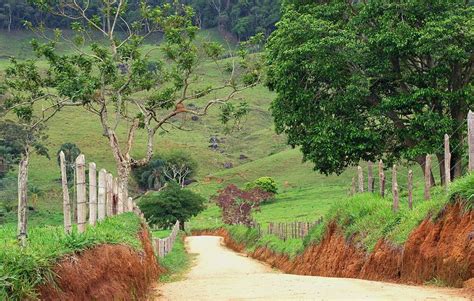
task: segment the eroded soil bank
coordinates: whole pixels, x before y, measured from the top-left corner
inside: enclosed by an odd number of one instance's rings
[[[404,246],[398,247],[384,240],[378,242],[373,252],[369,254],[347,241],[335,223],[330,225],[321,243],[308,247],[303,253],[292,260],[285,255],[277,254],[266,248],[259,247],[249,255],[291,274],[336,277],[361,278],[361,279],[421,284],[435,279],[454,287],[470,287],[474,277],[474,212],[464,213],[460,205],[454,205],[446,208],[440,217],[434,223],[430,218],[423,221],[410,235]],[[226,244],[229,248],[239,252],[245,249],[244,245],[236,243],[226,231],[221,229],[217,231],[201,231],[192,234],[199,235],[216,235],[223,236]]]
[[[161,270],[155,257],[149,232],[143,225],[139,234],[142,245],[143,251],[138,252],[125,245],[102,245],[75,255],[68,256],[60,261],[53,270],[56,275],[55,282],[39,288],[39,300],[135,300],[145,299],[150,286],[155,282]]]

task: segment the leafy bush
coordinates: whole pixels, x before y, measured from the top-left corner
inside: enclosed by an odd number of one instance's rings
[[[246,183],[246,189],[249,190],[256,188],[258,188],[264,191],[271,193],[276,194],[278,190],[277,185],[274,179],[270,177],[261,177],[252,182]]]
[[[259,209],[260,203],[273,197],[273,194],[262,190],[258,188],[254,188],[250,190],[245,191],[232,184],[223,189],[218,191],[220,193],[214,198],[217,204],[222,210],[222,218],[224,223],[231,225],[244,225],[249,226],[253,224],[252,216],[252,212]]]
[[[151,193],[143,197],[138,204],[149,224],[153,225],[157,225],[163,228],[170,228],[178,219],[182,225],[192,217],[204,210],[204,205],[205,199],[199,195],[187,189],[182,189],[176,182],[170,182],[164,189],[156,193]]]

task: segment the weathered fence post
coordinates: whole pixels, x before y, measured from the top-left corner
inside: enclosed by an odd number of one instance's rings
[[[72,228],[71,213],[71,206],[69,194],[66,165],[65,156],[63,151],[61,151],[59,155],[60,159],[61,178],[63,194],[63,207],[64,225],[64,229],[67,234],[71,233]]]
[[[373,168],[373,164],[370,160],[368,163],[368,192],[373,193],[374,191],[374,185]]]
[[[350,196],[354,196],[356,192],[356,182],[355,177],[352,177],[352,179],[350,191]]]
[[[379,160],[378,166],[379,180],[379,184],[380,194],[383,198],[384,197],[385,191],[385,177],[383,165],[383,161],[381,160]]]
[[[424,190],[424,198],[425,200],[429,200],[431,197],[430,193],[431,185],[431,156],[427,154],[425,164],[425,168],[424,183],[425,181]]]
[[[101,169],[99,173],[98,192],[98,220],[100,221],[105,219],[106,213],[106,209],[107,201],[106,203],[107,176],[107,172],[105,169]]]
[[[470,110],[468,114],[467,122],[468,124],[468,148],[469,158],[468,171],[470,172],[474,171],[474,113]]]
[[[128,200],[127,204],[127,208],[129,212],[133,212],[134,208],[134,205],[133,198],[128,196],[128,190],[126,190],[124,191],[127,202]]]
[[[410,170],[408,172],[408,203],[409,209],[412,209],[413,207],[413,172],[414,171]]]
[[[361,166],[358,166],[357,170],[358,174],[358,192],[364,192],[364,182],[363,171]]]
[[[451,181],[451,162],[450,143],[450,139],[449,135],[445,134],[444,139],[444,159],[445,179],[445,186],[446,190],[447,190]]]
[[[397,178],[397,166],[395,165],[393,165],[392,176],[392,185],[393,203],[393,209],[396,213],[399,209],[399,196]]]
[[[94,163],[90,163],[89,166],[89,224],[91,225],[95,225],[97,220],[97,205],[98,207],[97,198],[97,177],[96,164]]]
[[[106,212],[107,216],[112,216],[113,214],[113,202],[114,204],[113,195],[113,175],[110,173],[108,173],[106,179]]]
[[[86,199],[87,193],[86,186],[85,163],[85,158],[83,153],[76,158],[76,178],[77,184],[76,182],[77,198],[77,217],[78,229],[79,233],[84,233],[86,226],[86,216],[87,206]]]
[[[124,205],[122,197],[119,195],[121,195],[120,186],[118,180],[118,178],[114,178],[113,181],[113,201],[114,199],[113,205],[114,203],[113,213],[114,215],[123,213],[124,211]]]

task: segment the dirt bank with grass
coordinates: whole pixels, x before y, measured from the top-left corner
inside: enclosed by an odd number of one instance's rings
[[[138,251],[126,245],[114,245],[108,244],[100,245],[77,254],[67,256],[58,262],[53,270],[56,276],[54,281],[39,288],[39,299],[44,300],[133,300],[145,299],[150,286],[156,281],[161,270],[154,254],[150,234],[143,224],[139,234],[142,250]]]
[[[378,241],[373,251],[368,253],[354,243],[358,240],[355,236],[347,240],[336,223],[330,223],[321,242],[307,247],[304,252],[292,259],[283,254],[278,254],[265,247],[257,247],[249,255],[291,274],[336,277],[356,278],[404,283],[411,283],[422,284],[428,282],[434,282],[455,287],[471,286],[474,276],[474,211],[464,212],[462,204],[448,205],[434,222],[432,218],[426,218],[410,235],[404,246],[396,246],[384,239]],[[200,231],[192,234],[216,235],[223,236],[227,246],[236,251],[243,251],[246,246],[236,242],[226,230]]]

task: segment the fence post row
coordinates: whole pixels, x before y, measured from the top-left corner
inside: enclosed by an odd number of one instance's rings
[[[73,184],[76,188],[76,198],[77,200],[75,204],[71,204],[69,193],[66,164],[65,156],[64,152],[60,152],[59,156],[60,160],[61,178],[61,182],[63,193],[63,203],[64,229],[66,233],[71,233],[72,229],[72,218],[71,207],[76,207],[77,213],[77,225],[79,233],[84,232],[88,222],[92,227],[99,221],[104,220],[106,216],[112,216],[127,211],[133,211],[139,216],[143,218],[143,215],[130,196],[129,198],[127,189],[123,189],[119,193],[117,179],[114,180],[113,175],[104,169],[100,170],[97,177],[97,168],[95,163],[89,163],[88,185],[89,195],[87,191],[86,166],[85,156],[82,154],[77,157],[75,161],[75,180]],[[120,195],[127,198],[120,202]],[[128,210],[124,210],[124,205],[126,205]]]
[[[178,233],[179,233],[180,225],[179,221],[177,221],[174,225],[170,234],[168,237],[161,239],[160,238],[154,239],[154,243],[155,249],[157,254],[159,258],[166,256],[172,249],[176,240]]]

